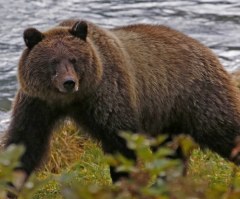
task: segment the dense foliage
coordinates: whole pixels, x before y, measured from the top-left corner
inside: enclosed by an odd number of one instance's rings
[[[137,164],[120,155],[112,156],[104,156],[98,145],[92,142],[85,137],[79,137],[72,128],[66,128],[60,136],[55,136],[55,140],[52,144],[51,160],[38,172],[30,178],[19,195],[20,199],[60,198],[73,199],[128,199],[132,198],[149,199],[183,199],[190,198],[229,199],[240,198],[240,182],[239,169],[235,166],[225,161],[217,155],[210,152],[202,153],[197,147],[189,138],[181,136],[175,138],[171,144],[163,146],[153,153],[149,148],[163,143],[166,138],[165,136],[161,136],[156,139],[151,139],[147,138],[142,135],[133,135],[126,133],[121,133],[128,143],[128,147],[134,150],[139,158]],[[7,185],[12,179],[13,168],[18,164],[19,157],[24,151],[24,146],[11,146],[5,151],[1,152],[0,157],[0,198],[2,198],[7,191],[16,191]],[[124,179],[114,184],[111,183],[109,173],[108,164],[117,166],[119,171],[129,171],[131,175],[130,179]],[[187,175],[183,177],[184,163],[179,159],[173,159],[169,158],[175,151],[177,147],[181,147],[188,164]],[[62,142],[70,143],[78,145],[76,141],[80,141],[81,152],[76,150],[63,152],[64,148]],[[66,153],[78,153],[74,155],[72,154],[70,159],[66,158]],[[70,133],[66,134],[69,129]]]

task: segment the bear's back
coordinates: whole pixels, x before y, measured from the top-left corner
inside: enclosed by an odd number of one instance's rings
[[[226,80],[227,85],[230,77],[225,71],[215,55],[206,47],[196,40],[170,28],[163,26],[158,26],[141,24],[117,28],[112,30],[120,41],[122,45],[128,60],[134,69],[134,75],[136,79],[136,88],[140,104],[143,120],[148,120],[146,129],[159,129],[159,124],[169,125],[165,121],[172,122],[170,118],[173,114],[175,118],[183,116],[175,114],[186,111],[178,109],[181,107],[184,109],[189,106],[188,98],[198,98],[198,93],[195,93],[194,88],[202,87],[206,87],[206,92],[218,96],[217,89],[212,90],[206,86],[210,82],[220,82],[219,87]],[[179,101],[181,101],[182,105],[178,105]],[[160,122],[150,122],[158,120]],[[156,128],[153,124],[157,124]]]

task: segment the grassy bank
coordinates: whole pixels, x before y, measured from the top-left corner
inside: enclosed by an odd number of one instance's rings
[[[76,198],[84,198],[88,199],[96,197],[99,198],[149,198],[171,198],[175,199],[196,198],[225,198],[240,198],[240,174],[239,169],[232,164],[224,160],[217,155],[209,151],[204,152],[197,148],[193,150],[191,156],[189,156],[189,166],[187,176],[183,177],[181,175],[182,164],[176,165],[172,168],[165,165],[163,172],[171,179],[167,182],[164,182],[165,185],[161,185],[162,181],[156,186],[159,193],[145,196],[135,195],[131,193],[131,189],[143,189],[142,185],[139,185],[139,179],[134,179],[130,182],[121,182],[120,185],[113,186],[110,179],[108,165],[99,146],[86,137],[79,135],[73,126],[69,125],[64,127],[61,131],[55,133],[52,144],[52,152],[48,161],[37,174],[37,178],[41,180],[45,179],[51,176],[58,178],[56,184],[56,179],[51,180],[33,196],[34,199],[50,198],[56,199],[65,198],[75,199]],[[150,190],[153,179],[143,186]],[[94,185],[101,185],[96,188],[96,192],[92,193],[90,189]],[[75,192],[75,195],[66,197],[66,191]],[[119,190],[129,192],[128,194],[122,195],[118,193]],[[176,173],[171,173],[176,168]],[[103,193],[108,195],[102,197]],[[167,172],[170,169],[170,174]],[[117,192],[115,189],[119,189]],[[83,192],[86,192],[84,196]]]
[[[156,141],[146,139],[140,136],[133,136],[125,135],[125,137],[138,155],[141,164],[136,166],[129,161],[120,156],[106,158],[103,154],[98,144],[81,134],[72,123],[68,122],[54,133],[51,144],[51,151],[40,169],[31,178],[23,190],[20,195],[20,199],[97,199],[128,199],[132,198],[149,199],[184,199],[188,198],[205,199],[234,199],[240,198],[240,172],[238,168],[210,151],[202,151],[187,138],[176,138],[174,145],[178,144],[184,146],[185,155],[188,159],[189,168],[186,176],[182,176],[183,163],[178,160],[170,160],[165,157],[173,152],[172,147],[166,146],[155,153],[150,153],[149,146]],[[16,163],[17,157],[21,152],[22,149],[17,148],[0,154],[0,199],[6,190],[6,182],[10,181],[12,172],[11,167]],[[121,181],[113,185],[110,178],[108,163],[117,165],[119,170],[127,170],[131,172],[131,179]],[[158,173],[164,176],[168,180],[162,180],[162,178],[155,178]],[[161,136],[158,140],[164,140]]]
[[[58,178],[63,175],[71,175],[71,180],[77,183],[81,186],[90,184],[94,183],[102,185],[109,185],[111,181],[110,182],[109,168],[104,158],[103,153],[99,146],[90,139],[79,132],[73,123],[67,122],[66,123],[55,132],[54,132],[51,144],[51,149],[48,156],[42,166],[36,174],[37,178],[42,181],[46,179],[51,176]],[[41,199],[45,198],[58,199],[63,198],[60,190],[61,188],[58,183],[57,184],[54,179],[48,182],[46,186],[45,186],[34,195],[34,199]],[[66,179],[60,179],[60,181],[64,180]]]

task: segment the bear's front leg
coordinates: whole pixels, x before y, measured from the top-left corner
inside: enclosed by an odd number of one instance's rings
[[[115,155],[118,153],[124,156],[129,159],[134,160],[136,163],[136,156],[135,152],[127,147],[126,140],[119,136],[115,133],[110,133],[111,136],[102,140],[102,146],[104,153],[108,154]],[[110,166],[110,173],[112,180],[113,184],[123,178],[127,178],[129,177],[129,173],[127,172],[117,172],[115,167],[114,166]]]
[[[19,191],[30,174],[40,163],[49,146],[49,139],[55,122],[57,118],[56,112],[50,107],[46,103],[39,99],[30,97],[24,93],[20,90],[17,94],[14,105],[11,120],[10,125],[7,132],[7,139],[5,144],[5,148],[6,147],[12,144],[23,144],[25,147],[25,152],[21,158],[21,165],[18,169],[17,167],[14,175],[19,179],[14,179],[13,186]]]

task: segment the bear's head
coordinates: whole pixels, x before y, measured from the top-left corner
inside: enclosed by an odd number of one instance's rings
[[[84,96],[97,86],[101,80],[102,72],[102,68],[101,63],[94,48],[92,43],[88,37],[88,24],[84,21],[78,21],[71,27],[56,27],[46,32],[41,32],[34,28],[29,28],[24,31],[24,40],[27,47],[23,53],[19,62],[18,77],[22,91],[30,96],[49,101],[63,101],[68,102],[78,97]]]

